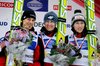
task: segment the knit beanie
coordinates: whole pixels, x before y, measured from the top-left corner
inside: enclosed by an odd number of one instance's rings
[[[36,21],[36,15],[34,11],[32,10],[28,10],[30,11],[24,11],[23,16],[22,14],[21,20],[23,20],[27,18],[31,18],[30,17],[35,19]]]
[[[71,22],[72,22],[72,26],[76,21],[81,21],[85,23],[86,23],[85,17],[84,16],[81,11],[82,10],[78,10],[78,9],[74,11],[74,17],[73,15]]]
[[[58,19],[57,14],[56,16],[56,12],[55,14],[52,10],[51,12],[46,13],[44,17],[44,24],[47,20],[51,20],[55,23],[57,23]]]

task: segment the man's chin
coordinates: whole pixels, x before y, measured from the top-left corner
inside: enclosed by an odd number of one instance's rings
[[[48,29],[48,31],[54,31],[52,29]]]
[[[78,31],[78,33],[82,33],[82,31]]]
[[[30,29],[33,27],[31,26],[26,27],[29,29]]]

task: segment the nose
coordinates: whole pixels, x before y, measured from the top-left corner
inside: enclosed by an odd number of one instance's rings
[[[51,23],[49,20],[48,24],[50,25]]]
[[[79,23],[78,26],[81,27],[82,27],[82,24]]]
[[[32,19],[30,22],[31,23],[33,23]]]

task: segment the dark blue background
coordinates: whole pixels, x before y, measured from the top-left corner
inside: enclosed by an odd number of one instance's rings
[[[42,3],[43,5],[44,6],[40,9],[36,10],[37,11],[42,11],[47,12],[48,10],[48,0],[36,0]],[[24,0],[24,5],[23,10],[31,10],[31,9],[27,7],[27,3],[31,1],[34,1],[32,0]]]

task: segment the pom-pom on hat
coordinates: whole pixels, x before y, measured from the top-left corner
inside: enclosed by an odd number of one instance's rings
[[[36,15],[34,11],[32,10],[28,10],[30,11],[24,11],[23,15],[22,16],[21,20],[23,20],[27,18],[31,18],[30,17],[35,19],[36,21]]]
[[[56,12],[55,14],[52,10],[51,12],[46,13],[44,17],[44,24],[47,20],[51,20],[55,23],[57,23],[58,19],[57,14],[56,16]]]
[[[86,23],[85,17],[84,16],[81,11],[81,10],[78,9],[74,11],[74,17],[73,15],[71,22],[72,22],[72,26],[76,21],[84,21],[82,22]]]

